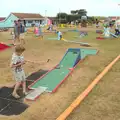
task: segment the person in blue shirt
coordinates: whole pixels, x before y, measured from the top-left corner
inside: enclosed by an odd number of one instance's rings
[[[63,36],[62,37],[62,32],[58,31],[57,30],[58,40],[62,40]]]
[[[19,20],[18,21],[20,25],[20,40],[21,44],[25,44],[24,35],[25,31],[25,27],[23,23]]]

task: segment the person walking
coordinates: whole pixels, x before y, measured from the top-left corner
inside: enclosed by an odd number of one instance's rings
[[[14,24],[14,45],[17,45],[19,42],[19,33],[18,30],[19,32],[18,27],[18,23],[15,19]]]

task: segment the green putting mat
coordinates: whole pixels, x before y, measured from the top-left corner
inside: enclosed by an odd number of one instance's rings
[[[59,66],[62,67],[66,68],[70,68],[74,67],[75,62],[77,59],[80,53],[80,51],[75,51],[77,52],[72,51],[68,51],[68,52],[61,62],[60,62]]]
[[[47,91],[52,92],[57,86],[57,84],[58,86],[63,79],[64,81],[64,79],[70,72],[70,70],[63,68],[59,68],[61,69],[55,69],[50,72],[44,77],[36,82],[31,88],[33,89],[37,88],[41,86],[42,87],[47,87]]]
[[[97,50],[95,49],[86,49],[82,48],[80,49],[81,53],[81,59],[82,59],[89,55],[96,55],[97,54]]]
[[[35,89],[39,87],[46,87],[47,89],[47,91],[51,92],[55,90],[61,83],[66,77],[67,76],[68,76],[71,71],[70,72],[69,68],[73,68],[76,63],[81,59],[85,58],[88,55],[95,55],[97,52],[97,50],[93,49],[86,49],[82,48],[80,49],[76,49],[72,48],[74,49],[69,49],[59,64],[57,68],[51,71],[46,75],[42,78],[37,81],[31,86],[30,87],[31,89]]]

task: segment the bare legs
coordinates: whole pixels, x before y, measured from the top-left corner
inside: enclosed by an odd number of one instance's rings
[[[19,35],[17,36],[15,36],[14,45],[19,45],[20,43],[20,39]]]
[[[25,44],[24,35],[24,33],[23,33],[21,34],[20,35],[20,44],[23,45]]]
[[[22,85],[23,89],[23,94],[26,94],[26,82],[24,81]]]
[[[19,98],[21,97],[17,94],[17,91],[19,88],[21,84],[22,83],[23,90],[23,94],[26,95],[26,82],[24,81],[22,82],[17,82],[16,83],[16,84],[13,91],[12,96],[18,99]]]
[[[22,41],[20,42],[23,46],[25,44],[25,40],[23,38],[19,41]]]
[[[21,82],[16,82],[16,84],[14,88],[13,93],[12,92],[13,97],[17,98],[21,98],[20,97],[17,93],[17,91],[19,88],[21,84]]]

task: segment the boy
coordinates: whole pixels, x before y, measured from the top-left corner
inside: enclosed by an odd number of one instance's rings
[[[60,40],[62,40],[63,39],[62,32],[59,31],[60,36]]]
[[[58,36],[58,40],[62,40],[63,39],[62,32],[58,31],[57,32]]]
[[[11,66],[15,80],[16,80],[16,84],[13,91],[12,96],[16,98],[20,98],[20,97],[17,93],[17,91],[21,84],[22,82],[23,92],[25,95],[26,93],[26,79],[24,71],[25,70],[21,67],[25,64],[24,57],[23,58],[22,54],[25,50],[25,48],[21,46],[16,46],[15,48],[15,52],[12,56]]]

